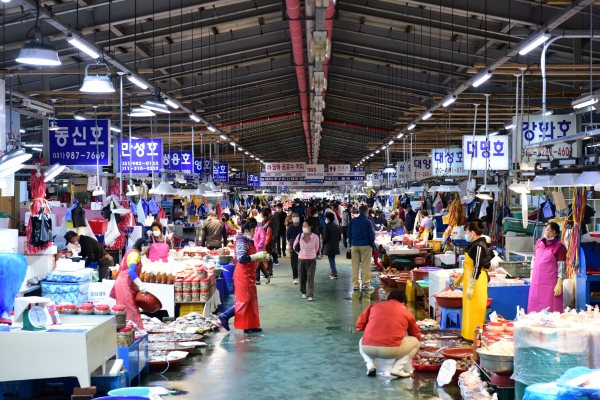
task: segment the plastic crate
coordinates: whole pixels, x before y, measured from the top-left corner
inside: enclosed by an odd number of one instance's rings
[[[533,235],[537,224],[533,221],[529,221],[527,228],[523,228],[523,224],[522,219],[512,218],[505,218],[503,222],[503,229],[504,233],[509,232],[523,233]]]
[[[180,305],[179,316],[180,317],[182,317],[193,312],[196,312],[203,313],[205,304],[203,303],[185,303]]]
[[[40,396],[66,396],[70,397],[73,393],[74,388],[80,386],[77,378],[71,377],[65,377],[63,378],[53,378],[41,379],[36,381],[37,391]]]
[[[96,386],[98,393],[105,394],[112,390],[117,389],[128,387],[127,382],[127,375],[125,371],[121,371],[117,376],[91,376],[91,382],[92,386]]]
[[[530,262],[510,261],[503,261],[499,262],[499,266],[505,270],[514,278],[518,277],[521,278],[529,278],[531,275],[531,266]]]
[[[18,381],[8,381],[0,382],[0,399],[28,399],[34,397],[34,386],[32,380],[22,380]]]

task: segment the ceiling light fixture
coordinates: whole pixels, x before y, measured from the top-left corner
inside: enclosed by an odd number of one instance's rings
[[[169,106],[175,109],[179,109],[179,104],[173,100],[167,97],[164,100],[165,103]]]
[[[550,35],[546,33],[544,33],[531,41],[522,49],[519,52],[520,55],[525,55],[529,53],[532,50],[539,46],[545,42],[549,39],[550,39]]]
[[[507,124],[503,127],[507,130],[513,129],[514,128],[514,124],[513,123],[509,123]]]
[[[499,133],[499,131],[492,131],[494,132],[490,132],[488,135],[489,137],[498,135]]]
[[[162,177],[161,182],[156,189],[156,193],[158,194],[165,195],[173,195],[178,193],[176,189],[166,180],[168,174],[163,173]]]
[[[82,39],[70,33],[67,36],[67,41],[80,50],[87,54],[91,57],[95,59],[99,58],[99,54],[95,48],[88,44]]]
[[[107,69],[107,75],[89,75],[88,72],[89,67],[95,64],[88,64],[85,69],[84,78],[80,91],[87,93],[112,93],[116,91],[110,78],[110,69],[108,65],[104,63],[99,63],[95,65],[104,65]]]
[[[415,128],[416,126],[416,124],[415,123],[411,123],[407,128],[407,130],[411,130]]]
[[[207,129],[212,132],[216,132],[217,129],[211,125],[209,125],[208,124]]]
[[[422,120],[426,120],[430,118],[432,115],[432,113],[431,112],[427,112],[422,116]]]
[[[394,143],[393,139],[392,141],[391,139],[388,143],[389,146],[393,145]]]
[[[572,108],[576,110],[579,109],[587,107],[595,104],[598,103],[599,95],[588,95],[584,97],[576,100],[571,103]]]
[[[32,29],[34,30],[34,40],[27,42],[21,47],[19,55],[16,59],[17,62],[24,64],[39,66],[56,66],[61,65],[61,62],[55,47],[53,45],[45,44],[43,41],[43,37],[41,29],[37,24],[39,17],[39,1],[38,6],[36,24]]]
[[[443,107],[447,107],[449,106],[456,101],[457,97],[458,96],[452,95],[445,99],[445,100],[442,105]]]
[[[488,80],[492,77],[492,73],[491,71],[487,71],[487,72],[481,75],[476,79],[472,85],[474,87],[478,87],[482,84]]]
[[[146,89],[148,88],[148,85],[144,83],[141,79],[130,73],[128,74],[127,75],[127,79],[134,84],[140,88],[145,90]]]
[[[20,133],[24,133],[27,132],[23,129],[20,129],[19,131]]]
[[[132,117],[151,117],[157,115],[149,109],[140,107],[136,107],[131,109],[131,111],[128,115]]]
[[[141,104],[141,107],[150,110],[162,113],[170,114],[171,112],[165,103],[161,102],[162,101],[151,99],[153,100],[148,100],[143,104]]]
[[[195,114],[191,114],[189,115],[190,119],[191,119],[196,122],[200,122],[202,120]]]
[[[45,171],[44,176],[44,182],[48,182],[52,180],[66,169],[68,170],[66,166],[57,163],[50,167],[49,169]]]
[[[110,130],[115,132],[120,133],[121,131],[122,130],[116,127],[111,125],[110,128]]]
[[[227,140],[227,136],[226,136],[223,134],[221,134],[220,137],[222,140]]]
[[[86,120],[87,118],[81,114],[74,114],[74,118],[77,120]]]

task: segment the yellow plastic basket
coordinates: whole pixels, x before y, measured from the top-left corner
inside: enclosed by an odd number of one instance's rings
[[[442,221],[444,225],[448,225],[450,223],[450,219],[449,215],[446,215],[442,216]]]
[[[179,316],[182,317],[193,312],[196,312],[203,313],[204,309],[204,303],[186,303],[180,305]]]

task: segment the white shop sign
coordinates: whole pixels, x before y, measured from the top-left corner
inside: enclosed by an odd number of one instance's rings
[[[325,177],[325,170],[323,164],[306,164],[305,169],[305,178],[306,184],[314,184],[319,185],[324,183]]]
[[[432,165],[431,170],[433,176],[465,176],[469,173],[464,169],[463,158],[463,152],[462,148],[439,148],[437,149],[432,149]]]
[[[432,176],[432,159],[428,156],[416,156],[412,158],[412,170],[414,171],[411,178],[411,163],[410,159],[405,162],[397,162],[397,179],[399,183],[402,183],[413,180],[421,180]]]
[[[508,136],[496,136],[490,137],[486,142],[486,136],[477,136],[467,135],[463,137],[464,170],[484,170],[488,169],[495,170],[509,170],[509,151]]]

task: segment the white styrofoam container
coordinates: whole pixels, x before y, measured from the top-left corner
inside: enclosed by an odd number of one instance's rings
[[[53,270],[55,265],[55,260],[54,256],[50,255],[46,255],[26,255],[27,262],[29,267],[28,269],[28,273],[31,273],[32,276],[44,276]]]
[[[0,253],[17,253],[19,249],[19,244],[18,229],[0,229]]]

